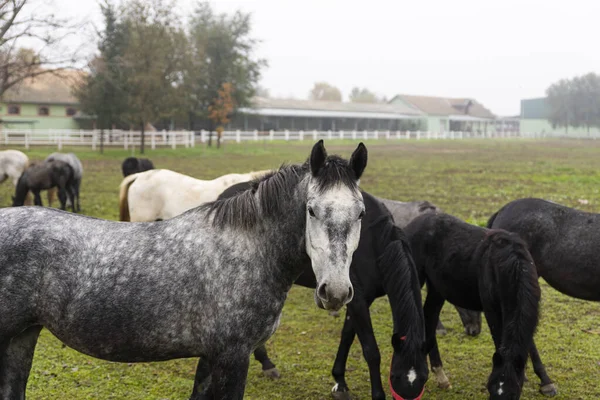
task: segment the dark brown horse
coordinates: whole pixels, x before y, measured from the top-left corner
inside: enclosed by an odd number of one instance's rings
[[[42,202],[40,194],[40,190],[46,190],[57,187],[62,210],[66,209],[67,196],[71,202],[72,210],[75,213],[75,205],[74,201],[75,191],[75,176],[72,166],[62,161],[54,160],[31,164],[24,172],[17,183],[15,195],[13,198],[13,206],[22,206],[29,191],[33,192],[35,205],[42,206]]]
[[[135,173],[143,172],[145,171],[154,169],[154,166],[151,160],[144,158],[128,157],[123,161],[122,166],[122,171],[124,178]]]

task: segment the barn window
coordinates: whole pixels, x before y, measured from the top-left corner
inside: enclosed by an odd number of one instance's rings
[[[21,110],[19,105],[9,105],[8,108],[8,115],[20,115],[20,112]]]
[[[38,109],[38,115],[41,116],[49,116],[50,112],[49,107],[45,106],[40,106]]]
[[[71,117],[75,115],[77,111],[75,108],[71,107],[67,107],[66,110],[66,115],[70,117]]]

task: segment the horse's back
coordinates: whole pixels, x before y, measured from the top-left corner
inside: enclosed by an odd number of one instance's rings
[[[29,163],[29,159],[23,152],[16,150],[4,150],[0,152],[0,168],[5,172],[11,172],[11,170],[20,171],[21,174]]]
[[[46,159],[46,161],[52,161],[56,160],[66,162],[73,170],[75,179],[81,179],[83,174],[83,169],[82,164],[77,156],[73,153],[62,153],[56,152],[49,155]]]
[[[442,212],[438,207],[427,201],[422,201],[404,202],[382,198],[378,198],[390,211],[397,225],[402,228],[408,225],[413,219],[422,214],[427,213]]]
[[[131,221],[149,221],[169,219],[201,204],[204,202],[201,197],[201,187],[206,182],[167,169],[153,169],[135,174],[135,179],[130,185],[127,193]]]
[[[598,289],[600,282],[600,263],[598,263],[598,249],[600,245],[600,214],[586,212],[540,199],[527,198],[513,201],[501,208],[490,220],[489,226],[517,233],[527,244],[529,250],[535,261],[539,274],[554,288],[570,296],[599,301],[600,297]]]

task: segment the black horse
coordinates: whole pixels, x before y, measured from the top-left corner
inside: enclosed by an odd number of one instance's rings
[[[153,163],[148,159],[144,158],[128,157],[123,161],[122,166],[122,171],[124,178],[135,173],[143,172],[149,170],[154,169]]]
[[[432,370],[440,387],[448,388],[450,384],[444,372],[437,345],[435,330],[441,309],[446,300],[455,305],[472,310],[484,311],[494,342],[496,350],[493,356],[493,367],[487,385],[491,399],[519,399],[525,376],[524,372],[528,354],[533,358],[535,371],[542,381],[542,388],[554,387],[540,362],[533,338],[538,323],[540,292],[536,268],[525,242],[516,234],[501,230],[491,230],[472,225],[445,214],[424,214],[411,222],[405,229],[422,283],[427,283],[427,296],[424,307],[427,340]]]
[[[385,399],[380,370],[381,357],[374,334],[369,311],[370,306],[376,298],[388,295],[395,327],[392,341],[394,352],[390,376],[392,389],[396,398],[411,399],[420,399],[428,376],[424,339],[422,305],[418,279],[407,241],[401,229],[396,226],[388,209],[379,201],[368,193],[362,192],[366,212],[363,220],[359,245],[353,256],[350,272],[351,281],[355,291],[353,300],[348,304],[339,346],[332,372],[335,382],[332,392],[336,399],[350,399],[349,387],[345,380],[346,363],[352,343],[357,334],[363,350],[363,354],[369,368],[372,394],[372,399]],[[267,375],[275,377],[279,375],[274,365],[269,358],[264,345],[257,348],[254,354]],[[301,276],[294,283],[309,288],[316,288],[315,274],[307,263]],[[221,194],[219,198],[227,198],[251,186],[247,182],[232,186]],[[197,383],[202,382],[202,377],[198,377]]]
[[[58,188],[58,195],[61,205],[62,210],[66,209],[67,196],[71,202],[72,210],[75,213],[75,200],[74,202],[76,180],[74,170],[68,163],[57,160],[31,164],[24,172],[17,183],[15,194],[13,198],[13,206],[23,206],[28,192],[31,191],[34,195],[34,204],[42,207],[42,202],[40,194],[40,190],[47,190],[56,187]]]
[[[555,289],[566,295],[585,300],[600,301],[600,264],[597,256],[600,245],[600,214],[585,212],[540,199],[528,198],[513,201],[504,206],[489,219],[487,227],[504,229],[519,234],[527,244],[536,264],[538,275],[548,282]]]

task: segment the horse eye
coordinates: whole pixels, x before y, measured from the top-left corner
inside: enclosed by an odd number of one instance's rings
[[[365,214],[365,213],[364,209],[359,215],[358,219],[361,220],[362,220]]]
[[[313,217],[315,217],[315,215],[314,211],[312,207],[308,207],[308,211],[310,216]]]

